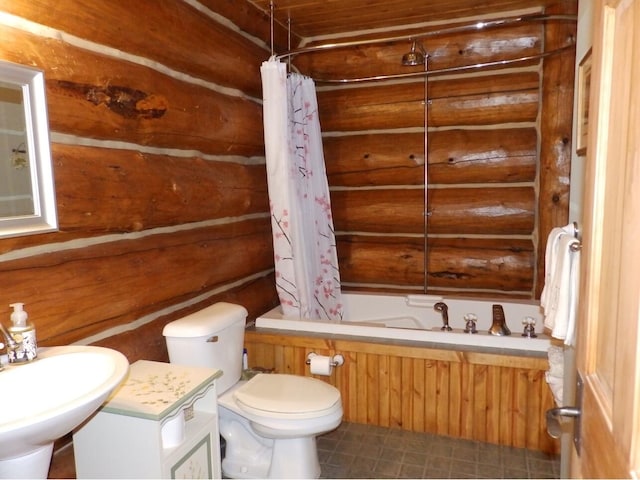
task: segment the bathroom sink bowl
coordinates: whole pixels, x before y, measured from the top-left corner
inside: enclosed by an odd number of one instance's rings
[[[47,478],[54,441],[73,430],[97,410],[115,388],[121,383],[128,371],[129,364],[125,356],[112,349],[90,346],[63,346],[39,349],[37,359],[30,363],[19,365],[5,365],[5,369],[0,372],[0,478]]]

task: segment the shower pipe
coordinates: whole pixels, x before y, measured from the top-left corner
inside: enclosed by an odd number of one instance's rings
[[[292,50],[279,55],[271,55],[277,60],[287,59],[290,63],[291,57],[302,54],[356,46],[370,45],[393,42],[416,40],[440,35],[485,29],[510,25],[524,22],[556,20],[569,21],[577,21],[576,15],[555,15],[534,14],[515,17],[475,22],[470,24],[444,28],[418,34],[397,36],[365,40],[359,40],[319,45]],[[476,69],[490,68],[540,59],[568,50],[575,47],[575,42],[564,47],[534,55],[504,60],[495,61],[424,71],[356,78],[336,79],[327,79],[313,78],[317,83],[332,84],[354,83],[438,75]],[[273,8],[270,15],[273,19]]]
[[[577,15],[559,14],[554,15],[538,14],[533,14],[522,16],[476,22],[468,24],[451,27],[447,27],[440,29],[416,34],[395,36],[365,40],[358,40],[318,45],[296,49],[279,55],[275,55],[275,59],[279,60],[301,54],[334,49],[394,42],[407,41],[416,40],[441,35],[471,31],[476,31],[488,28],[500,27],[525,22],[534,22],[552,20],[577,21]],[[273,15],[273,9],[270,14]]]
[[[428,111],[429,85],[428,76],[429,70],[428,66],[429,56],[425,54],[424,63],[424,117],[423,119],[424,125],[424,198],[423,202],[424,208],[423,220],[424,244],[424,255],[423,264],[424,272],[423,283],[424,293],[428,293],[428,256],[429,252],[428,237],[428,196],[429,192],[428,185],[428,151],[429,144],[428,121]]]
[[[417,77],[425,77],[478,69],[478,70],[525,62],[545,58],[575,48],[575,43],[549,51],[538,54],[511,59],[502,60],[452,67],[423,71],[365,77],[341,79],[328,79],[314,78],[314,82],[326,84],[337,83],[341,84],[350,83],[358,83],[384,80],[399,79]]]

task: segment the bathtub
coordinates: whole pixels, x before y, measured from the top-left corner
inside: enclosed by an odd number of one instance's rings
[[[359,293],[343,293],[343,302],[347,318],[338,323],[303,320],[283,317],[279,306],[258,317],[255,324],[258,329],[271,329],[319,334],[329,334],[397,340],[423,343],[427,346],[446,345],[462,349],[475,349],[480,348],[514,350],[525,352],[546,352],[550,345],[550,338],[542,333],[543,318],[539,303],[527,301],[496,301],[480,299],[450,298],[431,295],[402,295]],[[496,336],[488,333],[492,320],[492,307],[495,303],[502,305],[511,336]],[[436,302],[447,303],[449,321],[452,331],[442,331],[442,314],[433,308]],[[535,319],[536,339],[523,336],[523,321],[527,316]],[[466,314],[475,314],[477,318],[476,326],[478,333],[464,333]]]

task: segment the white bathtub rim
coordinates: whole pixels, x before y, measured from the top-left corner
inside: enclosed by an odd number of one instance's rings
[[[547,352],[550,345],[549,337],[539,334],[538,338],[527,338],[517,334],[503,337],[481,332],[474,334],[465,333],[461,330],[455,329],[450,332],[427,330],[411,330],[410,336],[405,329],[390,328],[382,326],[350,325],[320,322],[314,321],[290,320],[282,318],[270,318],[264,315],[257,318],[255,325],[256,329],[265,329],[291,332],[295,333],[300,332],[316,334],[343,335],[356,338],[368,338],[398,340],[421,344],[442,345],[471,348],[475,347],[496,349],[513,351],[525,354],[529,352]]]

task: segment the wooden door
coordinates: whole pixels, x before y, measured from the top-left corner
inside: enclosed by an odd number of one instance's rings
[[[578,375],[585,381],[581,420],[581,451],[572,455],[571,476],[589,478],[625,478],[638,475],[640,430],[640,381],[638,327],[640,316],[640,0],[595,0],[593,63],[587,148],[581,286],[577,356]]]

